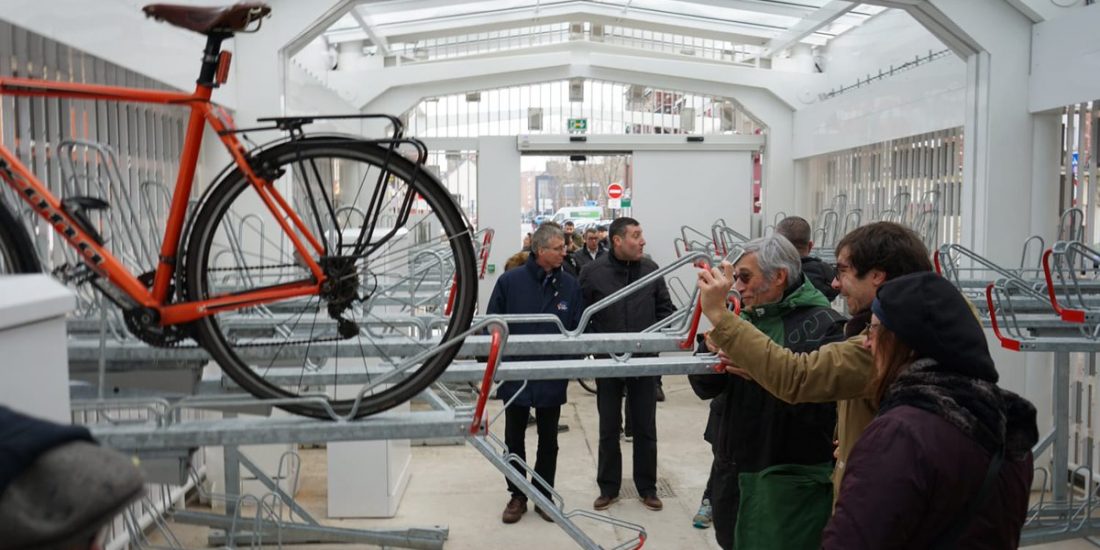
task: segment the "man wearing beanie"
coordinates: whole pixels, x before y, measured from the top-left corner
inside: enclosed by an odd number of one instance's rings
[[[728,312],[725,307],[727,294],[733,282],[732,267],[726,263],[722,269],[700,270],[699,275],[703,312],[715,327],[709,335],[720,350],[719,357],[722,362],[736,368],[778,398],[789,403],[816,403],[837,402],[837,464],[833,479],[835,487],[839,488],[852,447],[877,410],[866,392],[873,375],[871,354],[864,346],[864,333],[871,316],[870,307],[877,289],[888,280],[911,273],[930,272],[932,268],[927,249],[912,230],[892,222],[877,222],[853,230],[838,242],[835,287],[845,299],[852,318],[844,329],[847,340],[823,346],[813,353],[796,353],[774,342],[750,323]]]
[[[1038,439],[1034,407],[1021,397],[996,387],[998,376],[983,331],[970,310],[969,304],[947,280],[931,272],[902,276],[882,285],[870,307],[873,313],[867,345],[874,357],[875,375],[871,395],[880,410],[852,450],[833,517],[825,533],[824,548],[1016,548],[1025,518],[1033,473],[1031,449]]]

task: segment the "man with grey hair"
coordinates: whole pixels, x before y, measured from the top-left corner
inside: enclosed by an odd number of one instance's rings
[[[689,378],[699,397],[724,399],[714,450],[710,496],[716,539],[723,549],[733,548],[735,539],[740,548],[819,548],[822,531],[832,511],[832,444],[836,415],[833,403],[790,405],[773,396],[756,383],[729,370],[725,375],[694,375]],[[811,352],[826,343],[842,340],[844,319],[802,274],[800,256],[792,244],[781,235],[776,234],[748,242],[735,266],[736,286],[742,297],[742,317],[779,344],[798,352]]]
[[[801,257],[801,268],[806,278],[831,302],[835,299],[839,292],[831,286],[836,276],[834,268],[820,259],[810,255],[813,249],[812,232],[810,224],[803,218],[796,216],[788,216],[779,222],[775,227],[775,232],[787,238],[798,252]]]
[[[552,314],[558,317],[568,331],[577,328],[584,307],[580,284],[573,276],[562,269],[566,248],[563,231],[555,224],[547,223],[540,226],[532,236],[530,253],[524,265],[506,272],[497,280],[486,309],[487,314]],[[509,451],[526,461],[525,432],[531,409],[535,411],[538,445],[534,470],[550,487],[539,485],[535,489],[548,495],[554,484],[558,449],[558,424],[562,406],[566,401],[567,380],[530,380],[524,387],[522,381],[504,382],[496,393],[508,405],[505,409],[505,443]],[[507,480],[510,498],[502,515],[502,523],[515,524],[528,509],[527,497],[520,488]],[[509,323],[510,334],[549,334],[560,333],[555,323]],[[563,357],[519,357],[506,355],[508,361],[563,359]],[[552,521],[551,516],[539,507],[535,510],[545,521]],[[520,474],[526,476],[526,471],[513,464]]]

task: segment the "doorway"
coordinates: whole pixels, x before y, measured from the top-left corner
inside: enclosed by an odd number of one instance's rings
[[[590,226],[608,225],[614,218],[630,215],[633,195],[632,174],[632,154],[603,154],[558,153],[554,154],[526,154],[521,157],[520,192],[520,238],[532,232],[544,221],[566,222],[572,220],[579,235]]]

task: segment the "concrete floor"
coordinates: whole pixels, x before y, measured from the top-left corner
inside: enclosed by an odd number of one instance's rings
[[[503,525],[499,517],[508,499],[503,476],[478,452],[468,446],[414,447],[409,486],[395,518],[384,520],[321,520],[327,524],[340,527],[383,528],[387,529],[444,525],[449,527],[448,550],[523,548],[533,550],[572,548],[577,546],[557,525],[543,521],[532,509],[515,525]],[[620,500],[606,512],[612,517],[645,526],[648,537],[646,549],[717,549],[712,529],[700,530],[691,526],[710,466],[710,447],[701,439],[709,407],[692,393],[685,377],[665,377],[666,402],[658,404],[659,483],[665,508],[659,512],[647,511],[636,498]],[[562,420],[571,430],[560,435],[557,489],[565,499],[565,510],[590,510],[598,489],[594,480],[598,431],[595,398],[574,382],[570,384],[568,404],[563,407]],[[302,487],[298,501],[316,518],[326,518],[327,475],[324,449],[303,449]],[[603,548],[612,548],[634,537],[628,530],[581,518],[576,523]],[[172,525],[173,532],[187,548],[205,547],[206,528]],[[1074,550],[1095,547],[1082,539],[1032,548]],[[623,443],[625,475],[631,471],[629,443]],[[307,548],[322,550],[365,546],[314,545]],[[532,441],[535,436],[533,427],[528,430],[529,455],[533,455]],[[490,401],[491,411],[499,411],[500,401]],[[624,492],[633,485],[629,477],[623,481]],[[494,431],[502,435],[504,418]]]

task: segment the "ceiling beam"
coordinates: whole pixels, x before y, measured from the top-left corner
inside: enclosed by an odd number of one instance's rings
[[[841,0],[832,0],[808,15],[784,32],[769,41],[760,56],[764,58],[769,58],[795,44],[836,20],[854,9],[858,4]]]
[[[391,51],[385,36],[378,32],[375,27],[370,21],[370,16],[363,13],[360,6],[353,6],[349,13],[365,33],[373,45],[375,45],[380,53],[385,56],[391,55]]]
[[[904,10],[920,23],[959,57],[964,59],[983,50],[980,44],[956,23],[928,0],[862,0],[866,3]]]
[[[386,24],[375,26],[384,31],[390,42],[413,42],[422,39],[449,35],[474,33],[567,21],[602,20],[612,24],[661,32],[726,40],[737,43],[762,45],[785,29],[776,27],[663,12],[655,12],[633,5],[625,13],[620,5],[596,4],[589,2],[564,2],[540,7],[538,17],[533,19],[531,9],[496,10],[493,14],[479,13]]]

